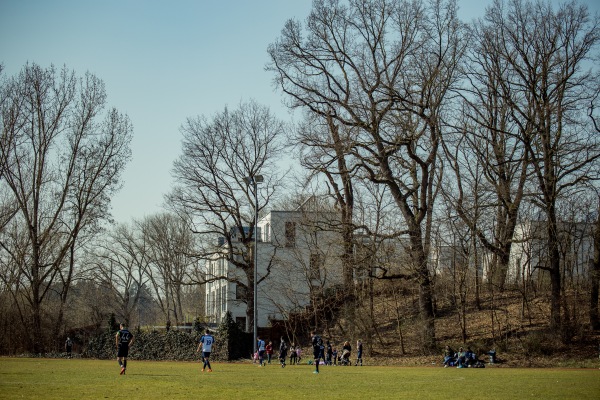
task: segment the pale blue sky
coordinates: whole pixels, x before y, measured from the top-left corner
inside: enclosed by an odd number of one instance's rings
[[[194,1],[112,0],[0,0],[0,61],[5,67],[4,75],[15,75],[29,60],[47,68],[51,63],[59,67],[64,65],[81,75],[89,70],[105,82],[109,105],[129,115],[134,127],[133,158],[124,174],[124,187],[113,200],[113,214],[117,221],[125,222],[161,211],[164,196],[172,186],[171,171],[173,161],[179,156],[181,137],[179,128],[188,117],[199,115],[213,116],[227,105],[235,109],[241,101],[254,100],[269,107],[283,119],[291,118],[281,104],[281,96],[273,90],[270,74],[263,70],[268,61],[267,46],[276,40],[286,20],[290,18],[305,19],[311,8],[313,0],[200,0]],[[493,0],[459,0],[462,17],[466,20],[482,16],[484,8]],[[580,0],[596,12],[600,11],[600,0]]]

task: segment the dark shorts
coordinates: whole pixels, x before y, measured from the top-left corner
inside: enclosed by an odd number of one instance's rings
[[[265,350],[259,350],[259,352],[258,350],[259,358],[263,358],[264,356]]]
[[[127,357],[129,348],[128,345],[119,345],[118,348],[117,357]]]
[[[203,358],[208,359],[210,358],[211,352],[204,352],[202,353],[203,357]]]

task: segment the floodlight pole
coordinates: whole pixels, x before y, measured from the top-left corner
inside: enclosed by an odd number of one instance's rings
[[[254,264],[253,275],[254,279],[253,286],[253,338],[254,346],[253,344],[254,353],[257,353],[258,323],[258,294],[257,290],[258,282],[258,275],[257,273],[258,267],[258,198],[257,187],[258,183],[262,183],[264,179],[262,175],[255,175],[243,179],[249,185],[253,185],[255,203],[254,204],[255,211],[254,220]]]

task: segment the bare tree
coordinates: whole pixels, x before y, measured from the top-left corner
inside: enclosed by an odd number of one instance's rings
[[[119,176],[130,156],[129,142],[133,131],[127,117],[112,109],[105,112],[106,95],[102,81],[88,72],[81,79],[65,68],[57,70],[53,67],[45,69],[33,64],[24,67],[20,74],[3,83],[2,122],[4,132],[10,132],[15,139],[2,142],[3,178],[0,182],[2,193],[9,192],[19,211],[10,222],[26,228],[27,255],[12,267],[22,269],[28,293],[27,300],[31,315],[30,332],[35,353],[42,351],[45,332],[42,328],[42,305],[51,286],[61,277],[65,296],[72,277],[75,251],[79,238],[96,228],[98,221],[108,217],[111,196],[119,187]],[[16,260],[15,249],[2,237],[0,244],[3,252]]]
[[[599,298],[600,290],[600,196],[598,196],[598,207],[596,213],[596,218],[593,229],[594,251],[593,259],[590,268],[590,318],[589,316],[591,328],[595,330],[600,330]]]
[[[443,192],[450,205],[492,255],[489,278],[496,288],[503,289],[506,277],[513,238],[520,206],[524,198],[530,172],[527,152],[519,138],[523,135],[522,126],[514,121],[511,114],[510,102],[505,99],[501,88],[504,82],[510,79],[509,61],[497,56],[497,49],[502,46],[498,41],[497,26],[489,26],[480,21],[472,26],[471,37],[475,38],[466,57],[464,85],[459,92],[463,99],[462,108],[458,113],[456,132],[444,140],[444,147],[451,173],[443,188]]]
[[[499,76],[498,89],[510,110],[512,120],[519,125],[519,137],[528,155],[528,161],[533,171],[537,185],[535,202],[546,215],[549,265],[540,267],[549,272],[552,288],[550,321],[553,328],[561,329],[561,295],[562,287],[559,248],[559,219],[557,213],[557,201],[574,187],[590,179],[598,178],[600,143],[597,134],[592,131],[584,113],[592,98],[596,75],[584,65],[597,46],[600,36],[598,22],[590,21],[587,8],[572,2],[561,5],[555,11],[548,2],[526,2],[519,0],[512,0],[505,6],[499,2],[489,9],[486,15],[490,30],[497,38],[496,57],[500,58],[509,70],[505,76]]]
[[[309,172],[307,179],[317,181],[323,178],[327,188],[327,194],[333,199],[341,217],[339,222],[340,226],[336,227],[341,233],[343,242],[342,261],[343,265],[345,288],[352,288],[354,261],[353,255],[355,226],[354,225],[354,199],[353,176],[356,172],[351,163],[351,157],[346,147],[349,142],[345,131],[335,121],[331,115],[321,118],[313,114],[307,114],[305,122],[296,130],[296,135],[291,139],[300,146],[300,165]]]
[[[343,149],[352,155],[364,178],[388,187],[404,220],[405,232],[411,243],[411,261],[420,290],[420,302],[424,348],[435,347],[434,317],[428,257],[432,211],[439,171],[438,149],[440,141],[442,112],[448,90],[455,82],[457,64],[463,50],[464,42],[461,36],[461,25],[456,18],[456,4],[451,1],[410,2],[406,1],[349,1],[347,6],[336,0],[316,0],[304,27],[294,19],[287,22],[278,41],[269,47],[271,61],[267,68],[274,73],[277,85],[288,97],[290,107],[302,107],[326,119],[330,117],[352,133]]]
[[[161,306],[167,324],[174,322],[177,326],[184,318],[182,303],[183,291],[184,286],[189,283],[189,277],[192,273],[196,262],[195,253],[195,239],[187,221],[172,213],[164,213],[148,217],[139,224],[140,229],[146,248],[147,255],[150,261],[150,267],[146,271],[153,286],[156,298]],[[170,321],[173,314],[174,320]]]
[[[206,270],[199,272],[195,278],[198,283],[213,282],[224,279],[238,285],[245,294],[247,320],[252,322],[254,287],[254,232],[256,213],[260,214],[265,210],[276,190],[280,185],[277,162],[282,148],[280,140],[286,126],[266,108],[253,101],[241,104],[238,109],[231,111],[227,108],[210,119],[204,117],[190,118],[181,128],[183,135],[183,155],[175,162],[173,174],[178,185],[167,198],[170,206],[191,221],[193,231],[198,234],[199,244],[196,256],[204,262],[223,257],[242,274],[205,274]],[[258,284],[269,274],[269,266],[264,276],[258,276]],[[259,175],[264,177],[264,182],[259,184],[256,179]]]
[[[133,227],[125,224],[120,224],[107,234],[107,238],[102,238],[93,244],[90,256],[89,273],[98,286],[107,290],[111,293],[112,300],[110,305],[119,319],[129,325],[142,293],[141,289],[149,282],[150,255],[149,246],[144,236],[134,223]]]
[[[596,218],[593,231],[594,245],[594,254],[590,272],[590,324],[593,330],[600,330],[599,293],[600,295],[600,195],[597,189],[595,191],[597,203]],[[588,115],[591,120],[596,133],[600,135],[600,118],[598,115],[598,103],[600,100],[600,79],[596,79],[597,84],[594,96],[590,102],[588,110]],[[595,62],[600,61],[600,55],[597,55]]]

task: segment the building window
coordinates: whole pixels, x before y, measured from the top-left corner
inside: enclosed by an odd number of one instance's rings
[[[218,265],[219,272],[219,276],[225,276],[226,274],[226,261],[224,258],[220,258],[218,262],[219,266]]]
[[[320,280],[320,273],[322,262],[322,258],[320,254],[316,253],[312,254],[311,254],[310,258],[309,271],[309,279],[312,280]]]
[[[286,237],[285,246],[288,247],[295,247],[296,243],[295,244],[296,234],[296,224],[295,222],[287,221],[285,224],[285,239]]]
[[[224,313],[227,311],[227,286],[222,286],[221,289],[221,297],[222,301],[221,306],[221,312]]]
[[[246,287],[239,284],[237,284],[236,287],[236,300],[246,300],[247,293],[247,289]]]

